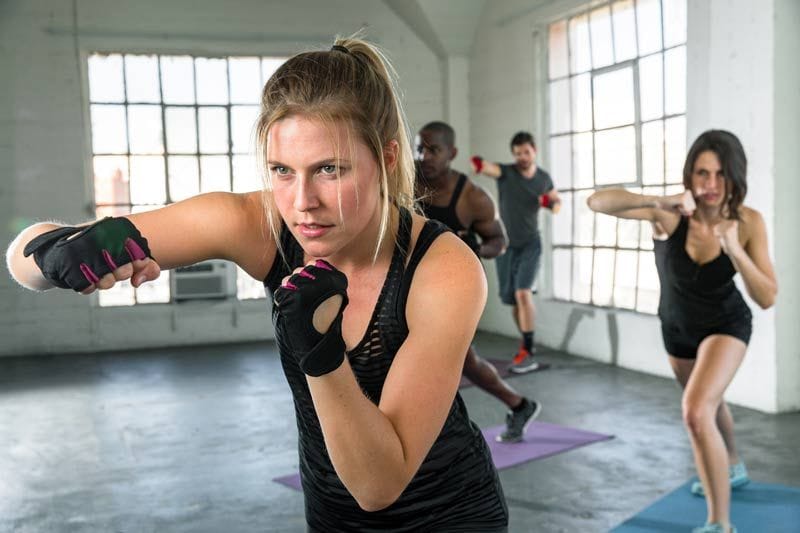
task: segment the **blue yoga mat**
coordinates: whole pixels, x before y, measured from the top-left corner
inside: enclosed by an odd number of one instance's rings
[[[752,482],[742,488],[732,491],[731,512],[731,521],[740,533],[800,533],[800,488],[774,484]],[[690,486],[693,479],[681,486],[613,529],[613,533],[685,533],[705,523],[706,515],[706,504],[704,498],[691,495]]]

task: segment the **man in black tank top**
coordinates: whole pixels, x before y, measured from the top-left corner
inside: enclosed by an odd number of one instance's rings
[[[485,191],[462,174],[449,167],[457,153],[454,130],[448,124],[441,122],[431,122],[420,130],[416,138],[417,174],[417,196],[427,217],[442,222],[462,238],[479,257],[489,259],[496,257],[504,252],[507,242],[504,229],[491,198]],[[525,429],[541,410],[541,404],[520,395],[501,378],[493,364],[478,356],[472,344],[467,352],[463,374],[479,387],[497,398],[508,406],[507,430],[497,437],[501,442],[518,442],[522,440]]]

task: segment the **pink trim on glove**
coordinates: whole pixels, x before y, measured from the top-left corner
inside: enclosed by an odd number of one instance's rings
[[[108,251],[109,250],[103,249],[102,252],[103,257],[109,267],[112,271],[113,272],[114,271],[118,268],[116,264]]]
[[[86,263],[80,263],[80,269],[84,276],[90,283],[94,284],[99,283],[100,279],[91,269]]]
[[[144,259],[148,256],[137,243],[131,238],[127,238],[125,242],[125,248],[132,260],[140,260]]]
[[[318,259],[317,259],[314,266],[321,268],[325,270],[331,271],[333,270],[330,265],[326,261]]]

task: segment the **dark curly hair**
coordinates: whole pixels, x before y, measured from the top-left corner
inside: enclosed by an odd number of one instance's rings
[[[716,154],[720,162],[722,173],[725,179],[726,215],[732,219],[739,220],[739,208],[742,204],[747,191],[747,161],[743,147],[740,141],[733,133],[723,130],[708,130],[700,135],[694,142],[688,152],[683,171],[683,182],[686,189],[691,189],[691,179],[695,163],[699,155],[707,150]]]

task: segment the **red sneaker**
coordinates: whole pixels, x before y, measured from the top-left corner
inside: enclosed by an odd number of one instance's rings
[[[520,345],[518,352],[514,355],[512,361],[515,365],[520,363],[524,361],[524,360],[532,355],[524,346]]]
[[[546,368],[546,365],[540,363],[534,359],[534,354],[523,347],[521,347],[513,359],[513,364],[509,366],[508,371],[515,374],[522,374],[535,371]]]

